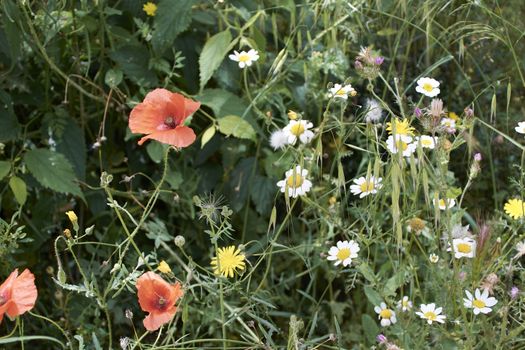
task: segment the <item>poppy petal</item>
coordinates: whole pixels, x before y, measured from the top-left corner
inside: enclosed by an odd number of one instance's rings
[[[169,322],[173,317],[177,310],[174,306],[173,308],[161,313],[151,313],[143,320],[143,324],[146,329],[151,332],[158,330],[161,326]]]
[[[0,286],[0,295],[6,300],[11,298],[11,294],[12,286],[18,275],[18,269],[15,269],[8,277]]]
[[[158,130],[159,126],[163,125],[165,116],[165,109],[163,105],[156,105],[145,103],[141,103],[133,108],[130,114],[129,121],[129,127],[132,133],[145,133],[145,134],[154,132]]]
[[[28,269],[25,269],[16,279],[13,283],[12,288],[12,292],[11,299],[12,303],[6,312],[10,317],[14,317],[22,314],[30,310],[34,307],[38,294],[34,281],[35,277]]]
[[[167,294],[166,292],[167,290],[169,294],[170,285],[154,272],[147,272],[140,277],[137,281],[136,285],[138,292],[138,299],[140,306],[143,311],[150,312],[158,311],[157,306],[159,292],[165,292],[161,294]]]
[[[141,145],[148,139],[153,139],[158,141],[164,143],[172,145],[176,147],[182,148],[186,147],[190,145],[195,141],[196,137],[194,131],[190,128],[186,126],[180,126],[173,129],[157,131],[143,137],[139,140],[138,144]]]

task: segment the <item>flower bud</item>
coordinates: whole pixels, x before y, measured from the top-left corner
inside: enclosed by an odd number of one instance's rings
[[[182,248],[185,244],[185,238],[183,236],[179,235],[177,235],[174,240],[175,245],[180,248]]]

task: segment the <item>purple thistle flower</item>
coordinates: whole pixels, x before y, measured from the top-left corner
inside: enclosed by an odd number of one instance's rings
[[[377,335],[376,339],[379,344],[383,344],[387,342],[388,341],[387,337],[383,334],[378,334],[380,335]]]
[[[514,300],[518,298],[520,291],[518,287],[517,286],[513,286],[511,289],[509,294],[510,294],[512,300]]]
[[[417,118],[420,118],[422,115],[422,110],[420,108],[416,107],[414,110],[414,113]]]
[[[477,162],[480,162],[482,159],[482,155],[480,153],[476,153],[474,156],[474,160]]]
[[[380,66],[384,61],[384,57],[380,56],[379,56],[377,57],[376,57],[374,61],[375,65],[376,65]]]

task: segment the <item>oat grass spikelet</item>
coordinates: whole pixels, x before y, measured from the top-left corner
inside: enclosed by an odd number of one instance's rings
[[[216,275],[221,275],[225,277],[233,277],[235,273],[238,273],[237,269],[241,271],[245,269],[245,257],[237,247],[233,246],[229,246],[222,248],[218,248],[217,255],[216,257],[212,258],[211,264],[213,268]]]

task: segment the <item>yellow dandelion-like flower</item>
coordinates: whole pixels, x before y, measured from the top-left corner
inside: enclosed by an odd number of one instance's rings
[[[143,11],[149,16],[155,16],[157,9],[157,5],[151,2],[148,2],[143,5]]]
[[[245,257],[236,246],[230,246],[222,248],[218,248],[217,257],[212,258],[211,264],[216,275],[221,275],[225,277],[233,277],[237,270],[245,270]]]
[[[394,128],[395,130],[395,134],[398,135],[402,135],[413,136],[414,134],[414,128],[410,126],[410,125],[409,121],[405,118],[402,122],[399,118],[394,118],[396,119],[392,119],[392,122],[388,122],[387,125],[387,130],[391,136],[394,132]]]
[[[525,216],[525,204],[523,200],[519,199],[511,199],[507,201],[507,202],[504,206],[504,211],[510,216],[514,219],[518,219],[524,216]]]
[[[166,274],[171,272],[172,271],[169,265],[163,260],[158,264],[158,270],[162,273]]]
[[[449,112],[448,114],[448,118],[453,120],[457,122],[459,121],[459,116],[454,112]]]

